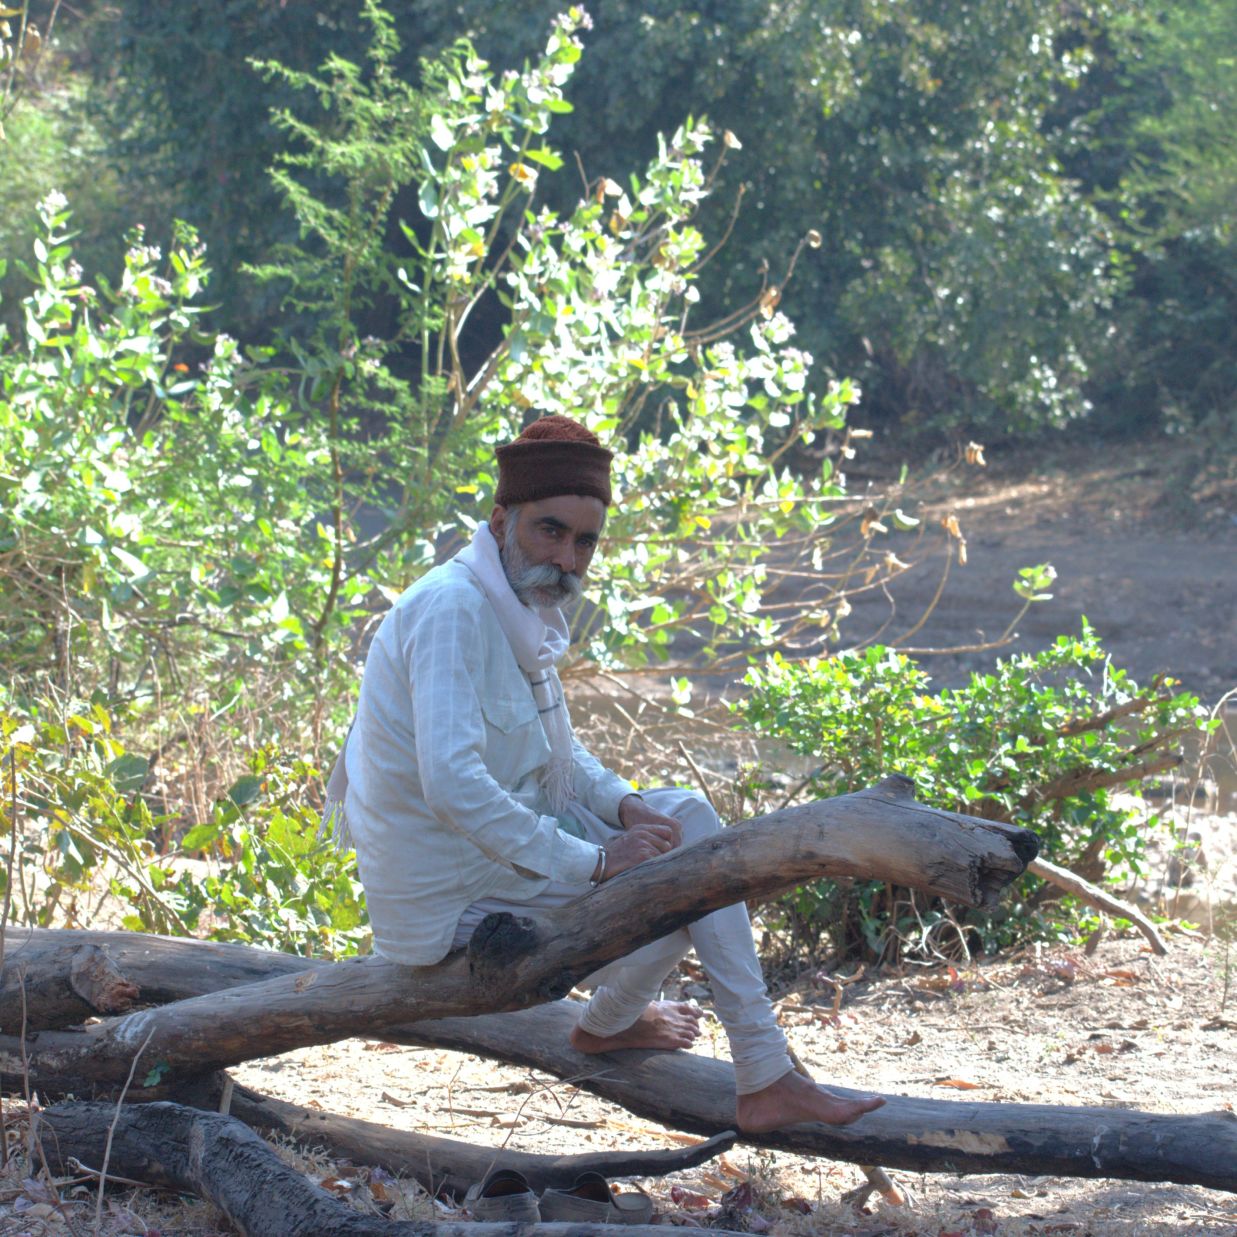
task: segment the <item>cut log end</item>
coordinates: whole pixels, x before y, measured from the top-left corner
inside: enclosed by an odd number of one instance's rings
[[[467,945],[468,964],[471,972],[498,970],[524,960],[531,956],[543,942],[535,920],[505,912],[488,914],[476,927]]]
[[[75,953],[70,965],[69,978],[71,989],[95,1011],[101,1014],[120,1014],[134,1007],[140,996],[140,987],[123,975],[104,949],[94,945],[85,945]]]
[[[871,793],[892,800],[913,801],[916,788],[915,783],[910,777],[900,774],[893,774],[884,778],[871,789]]]

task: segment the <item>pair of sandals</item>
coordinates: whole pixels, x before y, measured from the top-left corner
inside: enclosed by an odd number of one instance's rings
[[[652,1215],[654,1202],[642,1193],[613,1194],[605,1177],[594,1171],[587,1171],[579,1175],[573,1185],[566,1189],[546,1189],[539,1201],[525,1177],[516,1170],[502,1169],[489,1174],[483,1181],[470,1188],[465,1197],[465,1205],[476,1220],[495,1222],[564,1222],[606,1224],[648,1224]]]

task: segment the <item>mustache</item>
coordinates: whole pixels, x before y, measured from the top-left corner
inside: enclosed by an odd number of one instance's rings
[[[549,563],[527,567],[510,577],[511,588],[522,598],[528,595],[540,593],[557,601],[576,601],[582,596],[582,579],[573,573],[563,572]]]

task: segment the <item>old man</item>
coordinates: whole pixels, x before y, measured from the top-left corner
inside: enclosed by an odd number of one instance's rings
[[[545,416],[497,451],[499,482],[492,516],[462,551],[409,588],[384,618],[368,654],[358,708],[340,776],[332,779],[356,853],[378,953],[406,965],[432,965],[466,940],[487,913],[560,905],[654,857],[718,831],[718,817],[703,797],[677,788],[635,792],[631,784],[603,766],[574,737],[556,668],[569,643],[567,618],[601,538],[611,496],[610,453],[588,429],[566,416]],[[690,1045],[698,1034],[698,1008],[657,999],[664,979],[685,953],[693,948],[709,978],[717,1015],[728,1034],[735,1071],[738,1126],[752,1133],[803,1121],[849,1124],[884,1101],[836,1096],[795,1071],[763,983],[746,907],[726,907],[605,967],[588,981],[596,987],[571,1036],[574,1048],[590,1054],[625,1047],[673,1049]]]

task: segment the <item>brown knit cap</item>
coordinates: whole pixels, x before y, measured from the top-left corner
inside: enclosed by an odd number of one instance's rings
[[[499,482],[495,498],[495,504],[506,507],[564,494],[596,497],[607,506],[611,503],[610,465],[613,453],[601,445],[597,435],[572,418],[560,415],[547,415],[530,424],[513,442],[497,448]]]

